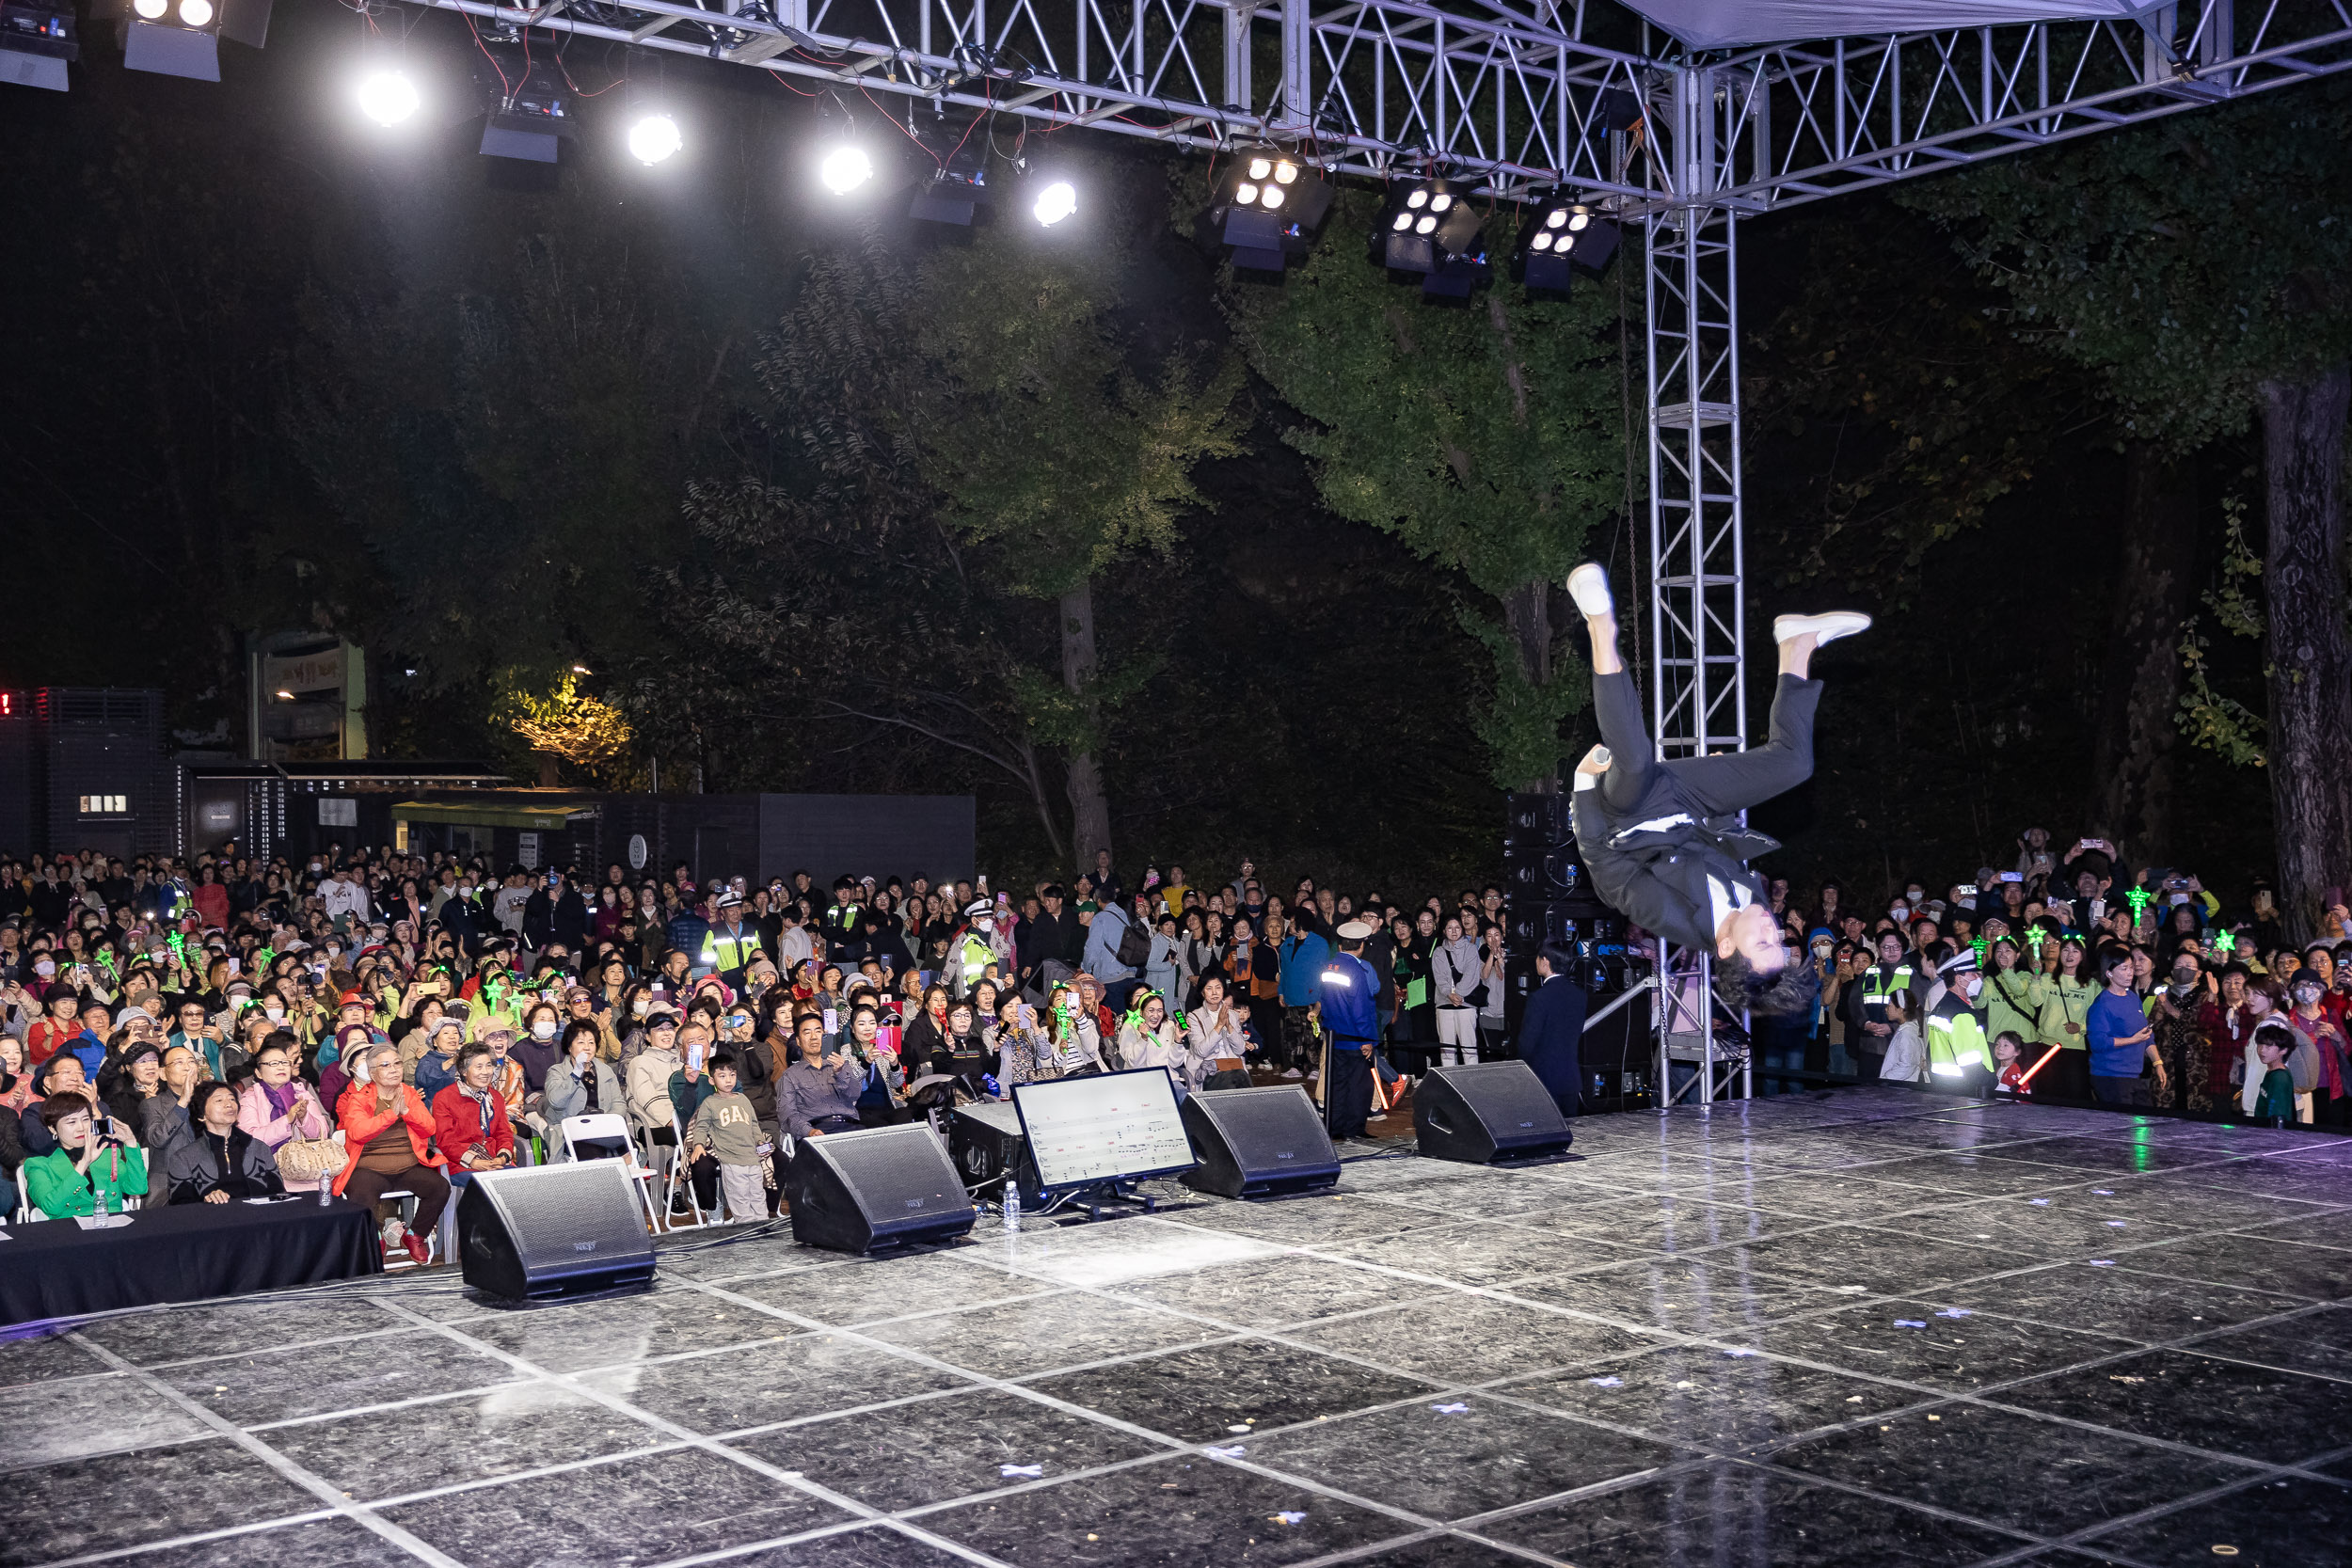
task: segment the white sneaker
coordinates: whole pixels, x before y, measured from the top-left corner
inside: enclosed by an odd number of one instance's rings
[[[1567,591],[1580,611],[1587,617],[1613,615],[1613,601],[1605,569],[1597,563],[1587,562],[1575,567],[1566,579]]]
[[[1785,615],[1776,617],[1773,623],[1773,635],[1775,643],[1808,634],[1814,635],[1817,646],[1824,645],[1837,639],[1868,629],[1872,624],[1871,617],[1862,612],[1847,610],[1826,612],[1811,615]]]
[[[1294,1067],[1284,1071],[1281,1075],[1284,1079],[1294,1081],[1302,1079],[1304,1075],[1301,1069]]]

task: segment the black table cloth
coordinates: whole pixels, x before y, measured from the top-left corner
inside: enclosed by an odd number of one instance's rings
[[[130,1225],[86,1230],[71,1219],[9,1223],[0,1245],[0,1323],[18,1323],[146,1305],[244,1294],[382,1272],[381,1247],[373,1210],[338,1199],[322,1208],[310,1194],[272,1204],[188,1204],[133,1212]]]

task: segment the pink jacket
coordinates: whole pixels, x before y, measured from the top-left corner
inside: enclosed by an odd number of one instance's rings
[[[301,1095],[291,1113],[276,1117],[264,1085],[249,1079],[239,1092],[239,1127],[258,1141],[269,1146],[273,1152],[296,1136],[313,1140],[329,1136],[335,1125],[306,1082],[296,1079],[291,1085]],[[288,1191],[315,1191],[318,1182],[286,1180]]]

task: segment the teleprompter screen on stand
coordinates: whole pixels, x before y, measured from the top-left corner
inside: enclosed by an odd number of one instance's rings
[[[1015,1085],[1014,1098],[1042,1188],[1054,1190],[1115,1180],[1132,1180],[1188,1169],[1195,1164],[1168,1069],[1155,1068]]]

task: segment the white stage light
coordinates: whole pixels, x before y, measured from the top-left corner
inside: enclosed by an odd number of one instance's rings
[[[819,171],[822,182],[828,189],[837,194],[846,194],[865,184],[873,175],[872,163],[864,150],[853,145],[845,144],[836,147],[824,155]]]
[[[367,118],[386,126],[397,125],[410,119],[421,106],[420,95],[413,82],[403,71],[387,70],[372,72],[359,82],[357,95],[360,110]]]
[[[650,165],[661,162],[675,154],[682,148],[682,136],[676,122],[666,114],[651,114],[638,119],[629,130],[628,143],[629,151],[642,162]]]
[[[1077,207],[1075,188],[1067,182],[1057,181],[1045,186],[1037,198],[1033,211],[1039,224],[1050,227],[1073,214]]]
[[[154,21],[162,19],[168,9],[168,0],[134,0],[134,8],[136,15],[144,20]]]
[[[200,28],[209,24],[214,18],[215,8],[210,0],[181,0],[179,10],[181,22],[190,27]]]

